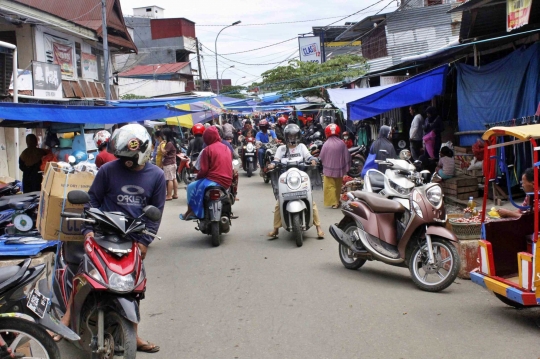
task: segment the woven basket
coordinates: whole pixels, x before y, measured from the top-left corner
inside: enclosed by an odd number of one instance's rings
[[[455,220],[457,219],[449,219],[449,223],[452,225],[452,230],[458,239],[464,240],[475,239],[480,239],[481,235],[481,229],[482,223],[456,223]]]

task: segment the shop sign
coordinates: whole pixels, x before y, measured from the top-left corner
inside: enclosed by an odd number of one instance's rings
[[[88,79],[98,80],[99,76],[98,77],[97,57],[94,55],[86,53],[82,53],[82,70],[83,78]]]
[[[32,74],[30,70],[18,69],[18,73],[17,82],[18,91],[31,91],[33,90],[32,79]],[[9,89],[13,91],[13,74],[11,77],[10,85]]]
[[[63,98],[62,85],[62,75],[60,65],[38,62],[32,62],[32,69],[34,93],[34,97],[52,98],[50,99]]]
[[[507,0],[507,32],[510,32],[515,29],[519,28],[528,24],[530,16],[532,4],[532,0]]]
[[[308,37],[298,37],[299,43],[300,61],[305,62],[322,63],[322,55],[320,41],[320,37],[316,36],[312,36]]]
[[[74,43],[66,39],[47,34],[44,34],[45,50],[45,54],[47,62],[56,64],[60,66],[61,72],[64,79],[70,79],[74,78],[76,73],[75,68],[75,58]]]

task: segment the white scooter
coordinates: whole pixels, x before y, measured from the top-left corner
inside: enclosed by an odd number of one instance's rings
[[[318,166],[312,166],[297,162],[279,163],[273,170],[269,171],[275,196],[279,202],[282,225],[284,229],[294,234],[297,246],[300,247],[303,245],[303,232],[308,230],[313,222],[313,206],[312,189],[322,189],[322,183]]]

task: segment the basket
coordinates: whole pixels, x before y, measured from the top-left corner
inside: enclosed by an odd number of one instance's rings
[[[479,239],[481,238],[481,231],[482,223],[456,223],[454,217],[448,220],[452,227],[452,230],[458,239],[462,240]]]

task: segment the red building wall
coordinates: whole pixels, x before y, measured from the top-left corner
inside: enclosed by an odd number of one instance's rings
[[[150,23],[151,27],[151,34],[153,40],[159,39],[180,37],[184,36],[185,37],[195,38],[195,23],[183,18],[173,18],[171,19],[152,19]]]

